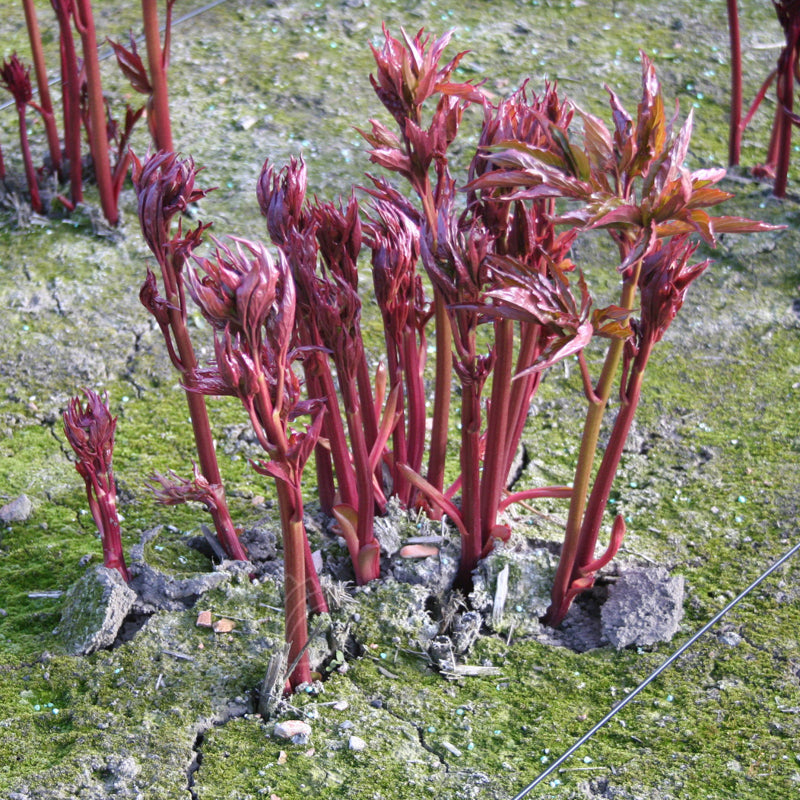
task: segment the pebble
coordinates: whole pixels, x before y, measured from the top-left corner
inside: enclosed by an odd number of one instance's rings
[[[295,744],[305,744],[311,736],[312,730],[310,725],[300,720],[285,720],[275,724],[274,731],[274,735],[280,738],[292,740]]]
[[[458,757],[462,756],[462,751],[457,747],[451,743],[443,739],[441,742],[442,747],[449,751],[453,756]]]
[[[227,633],[232,631],[235,627],[235,623],[231,620],[223,618],[214,623],[212,627],[215,633]]]
[[[22,522],[26,521],[30,516],[33,510],[32,503],[25,494],[22,494],[15,499],[0,508],[0,519],[3,523]]]
[[[415,544],[403,546],[399,552],[400,557],[409,559],[416,558],[425,558],[435,556],[439,554],[439,548],[431,545]]]
[[[742,637],[737,633],[733,631],[729,631],[718,634],[718,639],[721,643],[733,647],[738,646],[742,641]]]
[[[350,735],[348,742],[348,749],[355,751],[363,751],[368,746],[365,740],[355,735]]]
[[[337,711],[342,711],[346,710],[349,706],[348,700],[342,700],[334,703],[332,708]]]
[[[196,626],[209,628],[212,627],[212,613],[208,610],[204,610],[199,613],[196,622]]]

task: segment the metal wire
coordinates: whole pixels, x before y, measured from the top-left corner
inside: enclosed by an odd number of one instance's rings
[[[770,575],[800,550],[800,541],[775,562],[735,598],[731,601],[643,681],[614,708],[577,741],[533,781],[512,799],[521,800],[572,756],[575,752],[603,727],[645,688],[694,644],[697,640],[720,620],[726,614]]]
[[[213,0],[198,8],[172,20],[173,27],[178,26],[198,16],[227,1],[228,0]],[[99,58],[101,61],[110,58],[114,53],[113,49],[108,49],[99,53]],[[56,76],[48,80],[48,86],[54,86],[61,83],[61,76]],[[14,106],[14,100],[10,99],[0,105],[0,112],[10,107]],[[138,45],[145,40],[144,34],[140,34],[135,40]],[[38,88],[34,86],[33,89],[34,95],[38,94]],[[165,26],[161,26],[161,31],[164,32]]]

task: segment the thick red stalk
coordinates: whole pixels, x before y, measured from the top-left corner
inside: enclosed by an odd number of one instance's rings
[[[223,502],[210,511],[220,542],[227,555],[233,560],[248,561],[248,556],[236,532],[227,504]],[[221,488],[221,478],[218,484]],[[204,403],[202,408],[206,408]]]
[[[157,0],[142,0],[142,11],[150,78],[153,89],[152,100],[152,112],[155,116],[155,124],[151,128],[155,135],[155,146],[157,150],[173,151],[173,143],[170,118],[167,77],[161,43],[157,8],[158,4]]]
[[[371,452],[377,438],[378,424],[371,384],[371,378],[363,347],[361,345],[357,368],[356,383],[365,436],[367,451]],[[376,471],[376,479],[381,487],[383,483],[380,465]],[[380,508],[378,513],[383,513],[384,509]]]
[[[373,475],[369,468],[369,455],[362,418],[362,414],[354,388],[345,379],[340,383],[347,420],[356,478],[358,497],[357,511],[358,518],[356,531],[360,550],[374,543],[373,524],[375,509]],[[361,577],[366,580],[371,580],[379,576],[379,561],[367,575]]]
[[[461,539],[461,557],[455,585],[466,592],[472,589],[472,572],[476,567],[482,551],[480,495],[481,433],[481,384],[474,381],[462,381],[461,414],[461,515],[465,530]]]
[[[75,0],[75,23],[82,40],[88,91],[89,115],[89,139],[94,168],[103,214],[110,225],[116,226],[119,221],[117,197],[114,193],[109,154],[109,145],[106,127],[106,110],[102,90],[95,25],[90,0]]]
[[[408,325],[403,334],[403,366],[408,404],[407,437],[408,446],[407,457],[407,462],[415,472],[419,472],[421,467],[425,442],[426,422],[425,392],[424,387],[422,366],[420,362],[419,348],[415,331]]]
[[[249,406],[255,432],[263,448],[270,452],[271,458],[285,466],[285,474],[291,476],[291,480],[276,478],[280,505],[287,504],[289,509],[287,520],[298,519],[303,543],[302,549],[303,553],[305,582],[312,609],[317,613],[327,612],[327,607],[313,560],[303,520],[303,503],[301,481],[304,464],[297,465],[289,459],[289,442],[285,426],[273,405],[265,381],[261,380],[259,391]],[[291,535],[288,528],[283,528],[284,537]]]
[[[81,142],[82,127],[80,109],[80,79],[69,8],[63,0],[53,0],[53,6],[58,20],[61,61],[62,85],[62,100],[64,124],[64,153],[69,165],[70,175],[70,199],[74,206],[83,201]]]
[[[87,493],[91,510],[101,536],[104,559],[104,566],[118,570],[126,582],[130,582],[130,576],[125,561],[121,541],[121,534],[114,490],[107,480],[101,481],[98,476],[92,479],[92,484],[96,497],[96,507],[87,481]]]
[[[330,364],[323,352],[322,339],[318,328],[313,319],[298,318],[296,323],[300,342],[311,350],[303,362],[308,382],[308,396],[323,399],[327,408],[322,424],[322,436],[328,440],[339,493],[339,502],[355,507],[357,503],[357,492],[354,472],[333,377],[331,373]]]
[[[499,319],[494,322],[496,356],[493,371],[491,397],[488,413],[484,462],[480,491],[481,540],[484,546],[489,542],[495,529],[501,496],[507,482],[509,458],[506,448],[508,441],[509,412],[514,354],[514,322],[507,319]]]
[[[284,464],[286,473],[291,479],[275,478],[281,520],[284,551],[285,617],[286,641],[291,644],[289,662],[300,661],[288,679],[292,688],[311,680],[308,655],[304,650],[307,643],[307,605],[309,601],[313,610],[318,613],[326,613],[327,607],[313,561],[303,519],[303,499],[300,485],[302,465],[298,467],[288,460],[289,444],[284,426],[274,409],[265,381],[260,381],[260,389],[250,407],[255,430],[260,442],[270,450],[273,459]]]
[[[294,690],[301,684],[311,682],[311,677],[307,645],[307,611],[305,561],[305,533],[302,517],[302,499],[297,491],[284,481],[276,480],[283,535],[285,637],[290,646],[289,657],[290,664],[297,660],[297,664],[287,679]]]
[[[39,27],[33,0],[23,0],[23,5],[32,53],[32,57],[39,95],[39,109],[44,123],[53,170],[57,173],[61,170],[61,146],[55,120],[50,92]]]
[[[563,619],[561,608],[570,588],[571,578],[580,541],[580,534],[602,422],[622,355],[624,346],[623,341],[616,338],[610,342],[599,381],[591,396],[587,397],[589,403],[582,433],[564,539],[551,593],[552,602],[544,618],[545,623],[552,626],[559,624],[554,619]],[[622,285],[620,307],[631,309],[637,293],[637,282],[642,262],[638,262],[632,273],[626,277]]]
[[[326,398],[327,410],[323,423],[323,430],[330,443],[332,457],[336,474],[338,488],[341,502],[356,506],[358,501],[358,492],[355,473],[351,459],[334,382],[329,366],[326,362],[320,369],[318,376],[322,390],[321,397]]]
[[[586,567],[595,560],[594,553],[603,517],[630,428],[639,402],[644,372],[652,347],[652,343],[644,342],[634,360],[623,400],[615,422],[586,506],[568,581],[558,585],[558,591],[554,588],[551,605],[547,612],[547,624],[556,627],[564,619],[574,596],[573,588],[578,580],[581,591],[589,588],[593,581],[593,574],[587,574]]]
[[[508,439],[505,448],[507,459],[505,470],[506,478],[508,476],[527,421],[531,400],[540,385],[542,372],[534,372],[512,381],[511,396],[509,403],[509,421],[507,429]],[[533,364],[540,350],[540,339],[541,329],[539,325],[523,325],[522,330],[521,341],[518,355],[516,372],[519,373]]]
[[[314,614],[328,613],[328,606],[323,593],[307,535],[304,528],[303,536],[304,540],[304,557],[306,582],[307,600],[310,611]]]
[[[199,463],[200,471],[209,483],[220,487],[221,502],[218,510],[211,514],[219,540],[229,557],[236,560],[247,560],[247,555],[239,540],[225,501],[222,479],[218,464],[207,406],[203,394],[193,390],[194,378],[198,364],[186,323],[186,299],[179,267],[167,263],[168,254],[155,252],[160,264],[167,303],[169,326],[178,360],[175,366],[181,371]],[[170,350],[172,345],[165,333]]]
[[[742,112],[742,76],[741,43],[737,0],[727,0],[731,58],[731,101],[729,135],[729,166],[738,165],[740,157],[742,130],[741,118]]]
[[[405,397],[403,391],[403,382],[405,374],[405,370],[401,364],[402,354],[395,345],[394,338],[387,328],[385,331],[385,339],[387,346],[387,367],[390,387],[401,386],[397,407],[398,420],[392,432],[392,475],[393,493],[407,508],[410,503],[412,487],[401,470],[400,465],[408,463],[408,447],[407,426],[406,420]]]
[[[588,501],[581,531],[581,540],[577,551],[574,571],[577,575],[585,565],[594,560],[594,552],[600,527],[623,451],[639,402],[644,373],[652,346],[644,343],[633,363],[624,398],[619,410]]]
[[[777,95],[779,112],[776,167],[774,193],[775,197],[784,197],[786,193],[789,166],[791,157],[791,141],[792,127],[791,114],[793,109],[795,74],[798,55],[798,37],[800,33],[800,21],[797,25],[792,27],[787,33],[787,41],[782,56],[777,79]]]
[[[317,482],[317,491],[320,508],[325,515],[331,516],[336,503],[334,473],[330,449],[318,441],[314,449],[314,459]],[[303,364],[307,390],[309,398],[317,398],[324,397],[323,391],[320,387],[319,378],[309,366],[308,360]],[[323,420],[323,435],[325,435],[325,420]]]
[[[204,397],[193,389],[192,376],[197,368],[197,361],[192,343],[186,326],[185,311],[180,299],[181,294],[165,283],[165,287],[169,309],[170,326],[186,384],[186,395],[201,471],[210,484],[221,484],[221,476],[216,457],[206,403]]]
[[[20,142],[24,166],[31,199],[31,206],[35,213],[42,213],[43,209],[39,191],[37,178],[33,163],[28,139],[25,115],[25,105],[18,102],[16,106],[19,120]]]
[[[435,334],[436,348],[436,364],[433,414],[427,476],[427,481],[439,491],[444,488],[444,474],[449,436],[449,420],[452,389],[451,385],[453,360],[451,347],[452,337],[451,324],[442,296],[436,291],[434,298]],[[435,519],[440,515],[434,512]]]

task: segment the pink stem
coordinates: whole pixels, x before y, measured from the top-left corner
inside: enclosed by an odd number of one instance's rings
[[[173,144],[169,108],[168,88],[164,57],[162,52],[157,7],[157,0],[142,0],[142,10],[150,79],[153,90],[152,98],[153,102],[152,106],[155,117],[155,125],[151,128],[155,134],[155,145],[157,150],[173,151]]]
[[[96,178],[103,214],[110,225],[116,226],[119,221],[117,198],[113,191],[109,153],[109,145],[106,127],[106,110],[102,90],[95,25],[90,0],[75,0],[75,23],[82,40],[89,99],[89,137]]]
[[[30,42],[39,95],[41,113],[45,127],[53,170],[57,173],[61,170],[61,147],[53,110],[52,102],[49,90],[47,71],[45,64],[37,15],[32,0],[23,0],[23,5]]]
[[[741,147],[742,128],[741,124],[742,106],[742,73],[740,32],[737,0],[727,0],[727,5],[731,55],[731,103],[729,133],[729,165],[733,166],[739,163]]]
[[[43,207],[40,197],[36,172],[33,166],[32,158],[27,133],[27,128],[25,118],[25,105],[17,103],[17,109],[19,120],[20,142],[24,166],[31,199],[31,205],[35,213],[42,213]]]
[[[295,690],[300,684],[310,682],[311,678],[309,657],[306,647],[308,639],[307,626],[307,611],[304,537],[305,533],[302,520],[302,500],[298,498],[297,493],[285,481],[277,480],[276,483],[282,524],[284,555],[284,583],[285,639],[290,644],[289,663],[297,660],[297,664],[289,677],[290,686]]]
[[[468,384],[462,381],[461,414],[462,435],[461,452],[461,472],[462,476],[461,497],[461,514],[466,532],[461,541],[461,557],[455,585],[464,590],[472,589],[472,573],[481,557],[482,545],[480,507],[480,472],[481,426],[480,385],[474,383]]]
[[[61,0],[53,0],[53,6],[59,23],[62,82],[62,100],[64,123],[64,143],[65,157],[69,163],[70,177],[70,197],[74,206],[83,201],[81,144],[80,79],[77,58],[71,24],[69,7]]]
[[[451,342],[452,338],[451,326],[443,298],[437,291],[434,301],[436,349],[436,367],[433,415],[427,477],[428,482],[440,491],[443,489],[445,464],[449,437],[449,420],[451,396],[452,358]]]
[[[408,402],[407,439],[408,443],[407,462],[416,473],[421,469],[425,441],[426,423],[425,393],[423,379],[423,371],[420,362],[419,351],[416,334],[412,327],[407,326],[403,334],[403,359],[404,373]]]
[[[494,322],[496,357],[493,372],[491,398],[488,414],[486,437],[487,444],[480,489],[481,538],[483,546],[490,541],[496,524],[501,496],[507,482],[509,458],[507,450],[514,347],[514,322],[507,319],[499,319]]]
[[[791,155],[791,140],[792,124],[790,116],[793,108],[795,69],[797,58],[798,31],[792,30],[787,35],[787,43],[783,53],[783,62],[780,66],[777,88],[778,94],[778,105],[780,112],[775,182],[773,192],[776,197],[784,197],[786,193],[789,166]]]
[[[586,505],[570,576],[564,592],[554,591],[553,600],[546,614],[547,624],[555,627],[563,620],[575,595],[593,585],[593,574],[587,574],[587,566],[592,564],[600,528],[627,437],[639,402],[644,372],[652,347],[652,343],[643,342],[632,366],[624,397]],[[615,533],[618,540],[621,528],[615,522]],[[615,540],[617,548],[620,542]]]

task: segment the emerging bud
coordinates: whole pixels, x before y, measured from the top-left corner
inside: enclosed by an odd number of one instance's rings
[[[112,417],[107,406],[107,398],[102,398],[94,391],[87,389],[83,391],[87,401],[84,406],[80,397],[73,398],[63,416],[65,434],[78,459],[75,467],[84,479],[96,475],[110,474],[116,422],[116,418]]]
[[[182,478],[172,470],[167,476],[155,472],[146,484],[160,503],[164,505],[175,505],[192,501],[201,503],[210,511],[214,511],[224,504],[224,496],[221,485],[215,484],[210,484],[200,471],[195,463],[193,469],[193,479],[186,479]]]
[[[289,164],[285,166],[276,174],[268,161],[264,163],[257,187],[257,196],[262,215],[266,218],[268,231],[273,243],[279,246],[285,245],[292,230],[301,231],[305,226],[305,218],[302,207],[305,198],[307,182],[305,165],[303,159],[291,158]]]
[[[259,370],[252,356],[242,346],[242,341],[240,335],[231,335],[230,329],[226,329],[223,335],[215,338],[215,352],[217,373],[221,383],[226,391],[220,393],[235,395],[244,401],[256,395],[259,385]]]
[[[352,194],[345,210],[340,203],[338,207],[331,203],[319,203],[313,207],[312,214],[317,225],[316,234],[319,245],[319,251],[327,268],[334,274],[341,277],[355,289],[358,285],[358,273],[357,264],[362,242],[362,232],[358,202]]]
[[[536,363],[518,375],[542,370],[562,359],[583,349],[592,337],[594,330],[590,313],[592,302],[583,275],[579,276],[578,282],[581,298],[579,304],[572,291],[566,274],[561,267],[553,262],[548,263],[548,275],[503,268],[513,267],[513,259],[495,257],[492,261],[497,275],[504,276],[505,282],[503,288],[488,292],[487,296],[493,299],[497,305],[482,310],[488,316],[497,316],[541,325],[547,344]],[[629,333],[621,324],[619,338],[626,337]]]
[[[91,513],[102,539],[105,567],[117,569],[128,583],[129,577],[122,550],[119,519],[116,507],[116,490],[112,469],[112,458],[116,420],[109,411],[106,397],[102,398],[92,390],[84,389],[86,404],[82,404],[80,397],[72,398],[63,416],[65,434],[77,457],[76,468],[84,480]]]
[[[641,315],[640,328],[642,337],[646,337],[652,344],[660,340],[682,306],[688,287],[710,265],[708,260],[688,266],[689,260],[696,250],[698,245],[689,241],[687,235],[673,237],[665,245],[663,240],[658,240],[652,252],[643,259],[639,284],[641,295]]]
[[[10,59],[4,62],[0,71],[0,85],[12,94],[15,103],[18,108],[22,108],[32,100],[32,87],[30,77],[30,68],[26,68],[14,52]]]
[[[183,160],[175,153],[162,150],[149,157],[143,165],[134,155],[133,164],[133,181],[138,199],[138,213],[143,236],[154,255],[162,262],[169,239],[169,229],[175,215],[184,212],[189,205],[205,196],[207,191],[195,188],[195,180],[199,171],[191,158]]]
[[[430,37],[423,37],[424,31],[420,30],[413,39],[401,28],[403,41],[393,38],[384,24],[383,30],[384,42],[380,50],[372,46],[372,50],[377,66],[377,77],[370,75],[370,80],[378,97],[403,129],[407,118],[419,123],[419,110],[426,99],[449,84],[449,78],[465,54],[460,53],[443,67],[439,67],[439,62],[452,36],[452,32],[448,32],[431,44]]]
[[[384,201],[376,201],[373,206],[379,217],[371,221],[369,228],[369,244],[372,250],[373,280],[377,302],[385,316],[401,315],[395,321],[398,328],[405,326],[405,319],[416,298],[416,265],[420,255],[419,229],[410,219],[393,205]]]
[[[216,250],[212,258],[193,258],[205,275],[200,276],[197,271],[190,271],[187,280],[189,292],[205,317],[216,330],[221,331],[229,327],[232,332],[243,335],[254,353],[259,350],[263,337],[263,327],[275,301],[277,284],[280,274],[274,260],[262,244],[234,238],[235,251],[215,239]]]

